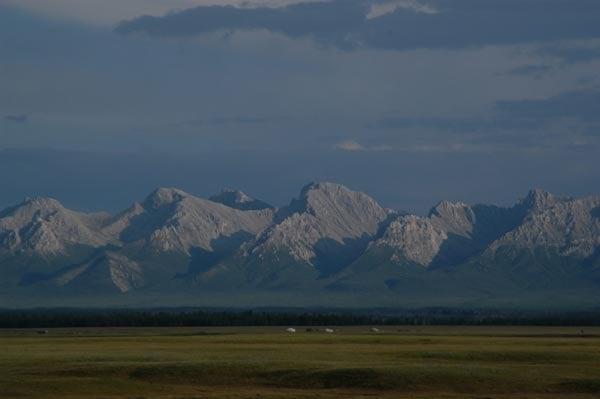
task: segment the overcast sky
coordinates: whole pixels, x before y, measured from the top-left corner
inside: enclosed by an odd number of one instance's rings
[[[597,0],[354,0],[324,1],[260,0],[0,0],[0,208],[17,202],[24,196],[50,195],[79,210],[121,209],[158,186],[175,186],[205,197],[224,187],[238,188],[277,205],[285,205],[309,180],[335,181],[370,194],[385,206],[423,213],[441,199],[511,204],[534,186],[571,196],[600,194],[600,5]]]

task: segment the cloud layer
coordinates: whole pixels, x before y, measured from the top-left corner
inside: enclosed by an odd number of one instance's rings
[[[381,2],[358,0],[336,0],[329,2],[304,3],[276,9],[263,7],[251,8],[239,8],[228,6],[199,7],[159,17],[146,16],[123,22],[116,28],[121,34],[142,33],[163,37],[178,37],[204,34],[224,30],[267,30],[294,38],[309,37],[321,42],[348,49],[363,46],[386,49],[457,48],[476,46],[595,38],[600,36],[600,8],[595,0],[578,0],[575,5],[569,0],[445,0]]]
[[[320,0],[42,0],[0,0],[0,6],[4,5],[17,7],[55,18],[74,20],[97,26],[111,26],[124,19],[133,18],[143,15],[151,15],[160,16],[178,10],[182,10],[200,6],[232,6],[249,8],[258,6],[271,7],[280,7],[299,2],[322,1]]]
[[[18,124],[22,124],[27,122],[29,118],[29,115],[24,114],[22,115],[9,115],[5,116],[5,119],[11,122],[17,123]]]

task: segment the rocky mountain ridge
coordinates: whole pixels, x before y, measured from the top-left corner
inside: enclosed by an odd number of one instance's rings
[[[160,188],[151,193],[146,199],[115,215],[105,213],[87,214],[68,210],[54,199],[34,198],[0,212],[0,298],[7,295],[16,301],[23,295],[40,298],[61,296],[67,302],[91,295],[116,301],[144,301],[150,297],[170,303],[198,305],[222,296],[215,304],[230,305],[241,294],[263,305],[278,305],[281,297],[293,306],[311,302],[310,295],[341,306],[355,301],[374,305],[412,303],[442,304],[462,298],[463,304],[484,297],[493,304],[509,300],[568,296],[569,301],[578,302],[572,292],[579,292],[586,303],[600,303],[600,196],[577,199],[558,197],[541,190],[534,190],[511,207],[442,201],[432,208],[427,216],[409,215],[383,208],[369,196],[334,183],[310,183],[288,206],[278,209],[236,190],[226,190],[210,199],[199,198],[178,189]]]

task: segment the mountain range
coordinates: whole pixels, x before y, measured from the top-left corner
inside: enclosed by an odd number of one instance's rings
[[[144,200],[117,214],[101,213],[88,214],[69,210],[52,198],[28,198],[19,205],[0,211],[0,308],[71,306],[78,307],[146,307],[169,306],[243,307],[324,307],[347,308],[451,306],[456,307],[567,308],[588,308],[600,306],[600,197],[566,198],[535,189],[510,207],[443,201],[434,206],[426,217],[383,208],[370,196],[333,183],[310,183],[288,205],[279,209],[236,190],[227,190],[206,200],[177,189],[159,188]]]

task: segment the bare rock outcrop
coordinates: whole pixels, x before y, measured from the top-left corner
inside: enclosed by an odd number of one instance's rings
[[[353,191],[341,185],[330,183],[311,183],[302,189],[299,199],[293,201],[289,207],[281,212],[285,215],[281,221],[264,232],[259,238],[257,244],[251,251],[252,256],[265,257],[268,253],[272,255],[281,252],[291,256],[295,261],[312,264],[319,255],[327,255],[327,251],[335,247],[351,246],[354,242],[367,240],[376,234],[380,226],[390,214],[370,197],[363,193]]]
[[[46,198],[26,199],[23,203],[0,214],[0,252],[7,254],[24,253],[31,253],[43,256],[51,256],[66,255],[71,246],[79,245],[93,247],[101,247],[111,242],[111,237],[99,231],[99,227],[109,215],[103,214],[84,214],[66,209],[57,200]]]
[[[250,239],[260,233],[270,225],[273,219],[274,213],[271,209],[252,211],[244,211],[232,208],[219,203],[193,196],[180,190],[161,188],[153,192],[144,202],[113,222],[112,226],[119,226],[124,228],[119,233],[120,240],[126,243],[141,241],[150,248],[157,251],[178,251],[188,255],[193,247],[211,251],[215,241],[224,240],[237,234],[246,234]],[[116,227],[112,232],[119,232]]]
[[[598,218],[597,211],[600,207],[600,197],[588,197],[580,199],[559,199],[547,193],[536,191],[531,193],[524,202],[534,204],[533,211],[528,214],[521,225],[490,245],[489,250],[492,254],[498,252],[501,248],[513,250],[526,250],[531,252],[538,248],[555,249],[560,255],[571,256],[582,259],[592,255],[600,246],[600,218]]]

